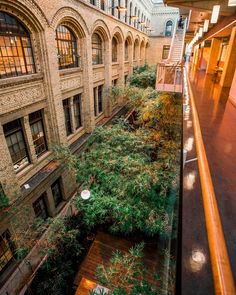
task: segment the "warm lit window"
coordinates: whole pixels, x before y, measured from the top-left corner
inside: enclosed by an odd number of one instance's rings
[[[103,62],[103,43],[101,37],[96,33],[95,32],[92,36],[92,61],[93,65],[102,64]]]
[[[74,35],[71,31],[70,29],[63,25],[59,25],[56,30],[56,38],[58,51],[58,55],[59,69],[63,69],[77,67],[79,66],[79,59],[77,47],[77,43],[76,39]]]
[[[13,244],[10,239],[10,235],[8,230],[1,235],[0,236],[0,272],[4,270],[7,266],[13,259],[13,255],[14,249]]]
[[[71,116],[70,105],[70,101],[69,99],[65,99],[64,101],[63,99],[63,105],[64,115],[66,131],[67,136],[70,136],[68,135],[72,134],[72,129]]]
[[[51,187],[53,197],[55,205],[55,207],[59,207],[58,206],[63,200],[61,189],[60,179],[59,179],[53,183]]]
[[[114,37],[113,36],[112,43],[112,62],[117,62],[118,58],[118,43],[116,38]]]
[[[18,119],[3,125],[3,128],[6,140],[8,147],[14,166],[15,171],[18,171],[23,168],[27,165],[29,164],[29,159],[26,145],[23,131],[21,121],[22,120]]]
[[[45,193],[37,199],[33,204],[33,208],[35,213],[35,216],[38,218],[42,218],[40,219],[46,220],[48,216],[48,213],[45,201],[46,194]]]
[[[125,42],[125,61],[128,61],[129,59],[129,43],[127,39]]]
[[[170,48],[170,46],[169,45],[165,45],[163,46],[162,59],[168,59]]]
[[[171,21],[167,21],[166,26],[165,32],[165,36],[172,36],[172,32],[173,22]]]
[[[32,136],[36,154],[37,156],[38,157],[44,153],[47,149],[46,140],[45,136],[43,120],[42,112],[43,111],[39,110],[29,115],[29,121],[31,129]]]
[[[103,112],[103,85],[99,85],[101,86],[96,87],[93,89],[94,95],[94,113],[95,117],[99,115],[99,114]]]
[[[32,49],[29,32],[26,29],[16,18],[9,14],[4,12],[0,12],[0,78],[4,78],[29,74],[35,73],[35,68]]]
[[[80,94],[75,96],[74,97],[73,101],[74,109],[75,127],[76,129],[80,129],[78,128],[82,127],[82,123],[81,110],[82,106],[81,105],[81,96]]]

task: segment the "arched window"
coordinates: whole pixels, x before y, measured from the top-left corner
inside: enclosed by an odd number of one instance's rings
[[[30,35],[26,28],[13,16],[9,14],[4,12],[0,12],[0,78],[5,78],[35,73],[35,67],[32,48],[31,44]]]
[[[134,14],[135,18],[137,15],[137,7],[135,7]],[[137,23],[137,22],[136,18],[134,22],[134,27],[136,27]]]
[[[129,20],[129,25],[133,24],[132,23],[132,15],[133,17],[132,12],[132,1],[130,4],[130,10],[129,15],[130,13]]]
[[[92,63],[93,65],[102,64],[103,62],[103,42],[100,36],[96,33],[95,32],[92,36]]]
[[[172,36],[172,31],[173,23],[170,19],[168,22],[167,20],[165,32],[165,36]]]
[[[70,29],[63,25],[59,25],[56,30],[56,37],[58,52],[58,57],[59,69],[63,69],[77,67],[79,66],[79,63],[77,47],[77,43],[76,39],[74,35],[71,31]]]
[[[127,39],[125,42],[125,61],[128,61],[129,59],[129,43]]]
[[[117,62],[118,60],[118,42],[116,38],[114,37],[113,36],[112,43],[112,62]]]
[[[137,39],[134,44],[133,59],[133,60],[137,60],[138,59],[138,55],[139,43]]]

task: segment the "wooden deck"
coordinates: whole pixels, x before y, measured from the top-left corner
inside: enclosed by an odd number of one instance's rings
[[[124,253],[128,251],[131,247],[142,241],[139,240],[133,241],[120,238],[112,236],[103,232],[99,232],[80,268],[73,284],[77,287],[76,295],[88,295],[90,290],[97,286],[97,282],[95,274],[97,266],[100,264],[108,265],[113,252],[116,250],[119,250]],[[160,264],[161,257],[156,242],[145,243],[144,256],[143,261],[148,271],[147,276],[148,281],[153,284],[156,284],[157,282],[153,280],[153,274]]]

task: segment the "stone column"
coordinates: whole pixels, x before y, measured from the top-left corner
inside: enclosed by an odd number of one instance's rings
[[[45,88],[48,99],[47,100],[48,104],[48,108],[50,115],[49,114],[50,134],[52,139],[52,143],[61,144],[66,143],[67,141],[65,126],[64,121],[64,114],[63,110],[60,80],[60,76],[59,76],[57,51],[55,37],[55,32],[53,28],[45,28],[45,32],[43,37],[47,35],[47,40],[43,39],[45,49],[44,52],[43,59],[44,59],[43,63],[45,66],[44,73],[45,71]]]
[[[88,36],[82,39],[84,46],[82,50],[82,57],[83,77],[84,81],[83,82],[84,87],[83,96],[83,119],[84,127],[87,133],[88,133],[92,132],[95,127],[94,107],[93,94],[93,77],[92,56],[92,45],[91,36]]]
[[[216,66],[217,66],[217,60],[219,55],[221,43],[221,40],[213,37],[211,45],[209,61],[208,62],[206,72],[208,74],[213,74]]]
[[[105,67],[105,86],[108,90],[112,85],[112,47],[111,40],[106,40],[104,61]],[[111,98],[107,94],[104,98],[104,113],[105,117],[110,117],[112,113],[112,105]]]
[[[226,59],[224,64],[223,71],[220,82],[220,85],[223,87],[231,87],[234,75],[236,62],[236,27],[234,27],[231,32],[230,40],[229,43],[227,51]]]
[[[119,67],[118,72],[119,70],[119,75],[118,86],[123,87],[124,87],[124,67],[125,69],[124,60],[124,42],[122,41],[123,42],[119,43],[118,51],[119,56],[118,57],[119,63]],[[123,103],[123,97],[121,96],[119,96],[118,100],[118,104],[120,107]]]

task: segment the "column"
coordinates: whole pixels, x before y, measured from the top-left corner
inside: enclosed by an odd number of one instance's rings
[[[227,52],[226,59],[224,64],[223,71],[220,82],[220,85],[223,87],[231,87],[234,75],[236,62],[236,28],[235,26],[232,30],[228,47]]]
[[[105,87],[109,90],[112,85],[112,47],[111,42],[110,40],[106,40],[106,46],[105,53],[106,51],[106,56],[104,56],[105,72]],[[105,117],[110,117],[112,114],[112,104],[111,99],[109,95],[108,95],[104,97],[104,113]]]
[[[221,42],[221,40],[213,37],[211,45],[209,61],[208,62],[206,72],[208,74],[213,74],[215,69],[217,65],[218,58],[220,50]]]
[[[82,55],[83,73],[83,77],[84,81],[83,82],[84,86],[83,99],[83,119],[84,127],[87,133],[88,133],[92,132],[95,127],[94,107],[93,94],[93,77],[92,56],[92,47],[91,36],[86,36],[82,41],[84,45],[82,49]]]
[[[60,78],[59,74],[58,65],[57,51],[55,37],[55,32],[53,28],[45,28],[45,34],[47,37],[47,42],[43,39],[45,48],[44,52],[45,76],[45,85],[46,91],[48,98],[48,107],[50,115],[49,118],[50,128],[50,132],[52,139],[52,143],[61,144],[66,143],[67,141],[66,133],[64,123],[64,115],[62,103],[62,98],[60,86]]]

